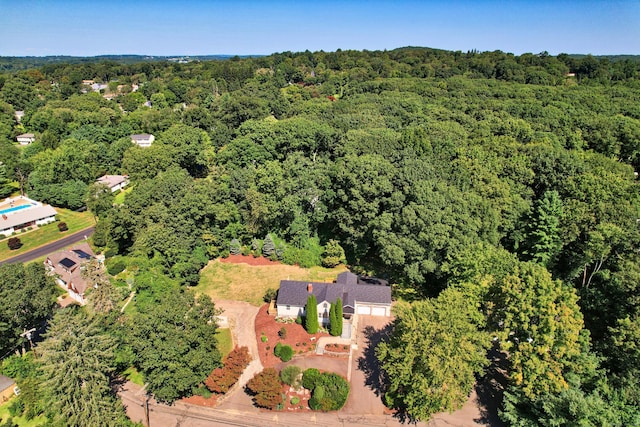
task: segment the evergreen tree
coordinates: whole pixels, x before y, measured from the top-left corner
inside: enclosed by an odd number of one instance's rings
[[[105,332],[100,325],[101,319],[89,317],[78,309],[66,309],[58,312],[50,325],[46,340],[38,346],[39,357],[38,362],[42,375],[42,392],[47,403],[47,411],[53,425],[76,426],[96,425],[107,426],[117,426],[128,425],[128,420],[124,412],[121,401],[115,397],[110,386],[110,379],[114,372],[115,349],[116,343],[115,339]]]
[[[305,310],[305,328],[309,334],[314,334],[318,331],[319,327],[317,308],[317,301],[315,295],[311,294],[308,298]]]
[[[333,303],[330,305],[329,316],[329,331],[330,335],[335,336],[339,335],[339,333],[337,333],[336,312],[336,305],[337,304]]]
[[[336,326],[337,332],[336,336],[338,336],[342,334],[343,328],[343,305],[342,300],[343,299],[339,298],[336,300],[335,307]]]
[[[268,258],[272,256],[275,252],[276,251],[276,247],[270,235],[271,234],[267,234],[264,240],[264,241],[262,249],[263,256],[267,257]]]
[[[530,218],[525,253],[530,256],[531,260],[542,265],[549,266],[562,247],[562,241],[560,237],[560,220],[562,213],[562,202],[557,191],[547,191],[537,203],[534,211]]]
[[[241,246],[240,242],[236,239],[235,238],[231,240],[229,248],[230,254],[235,255],[239,255],[241,252]]]

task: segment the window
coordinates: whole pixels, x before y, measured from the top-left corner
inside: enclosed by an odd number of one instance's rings
[[[291,305],[286,305],[286,310],[288,310],[289,311],[291,307],[289,306]]]
[[[328,307],[328,303],[326,302],[325,303],[324,301],[323,306],[325,309]]]

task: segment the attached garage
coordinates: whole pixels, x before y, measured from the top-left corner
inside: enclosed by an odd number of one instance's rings
[[[387,316],[387,311],[385,307],[372,307],[371,314],[371,315],[376,316]]]
[[[357,310],[357,314],[362,315],[370,315],[371,313],[371,307],[369,306],[364,306],[358,305]]]

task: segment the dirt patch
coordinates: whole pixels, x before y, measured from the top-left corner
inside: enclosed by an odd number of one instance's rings
[[[318,338],[324,336],[330,336],[325,333],[308,334],[302,325],[299,325],[294,322],[288,323],[278,322],[275,317],[267,314],[268,305],[264,304],[259,310],[256,317],[255,328],[258,350],[263,367],[274,367],[282,362],[280,359],[274,355],[273,350],[277,343],[285,344],[291,346],[295,355],[313,355],[315,351],[315,344]],[[286,336],[282,337],[278,334],[283,327],[286,331]]]
[[[264,257],[254,257],[250,255],[247,256],[243,255],[230,255],[226,258],[219,258],[220,262],[224,263],[239,264],[247,264],[252,266],[256,266],[277,265],[282,264],[278,261],[273,261]]]

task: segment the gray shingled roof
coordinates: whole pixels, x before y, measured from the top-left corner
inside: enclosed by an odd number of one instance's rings
[[[348,307],[352,307],[351,313],[356,302],[361,303],[391,304],[391,288],[385,285],[386,282],[380,281],[381,285],[368,284],[366,280],[350,272],[346,272],[339,275],[335,283],[297,281],[285,280],[281,281],[277,299],[277,305],[283,305],[304,306],[309,295],[308,288],[311,284],[311,291],[316,297],[318,303],[325,301],[333,303],[339,298],[342,298],[344,310]]]
[[[10,378],[3,375],[0,375],[0,392],[4,391],[6,389],[15,385],[15,381]]]

